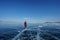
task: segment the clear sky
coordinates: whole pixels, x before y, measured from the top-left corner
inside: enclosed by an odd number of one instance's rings
[[[24,20],[28,20],[30,22],[38,22],[51,21],[60,21],[60,0],[0,0],[0,20],[9,21],[19,21],[23,22]]]

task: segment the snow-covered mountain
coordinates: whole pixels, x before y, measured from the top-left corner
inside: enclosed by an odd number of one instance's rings
[[[42,24],[43,28],[51,28],[60,29],[60,22],[46,22]]]
[[[60,26],[60,22],[46,22],[42,24],[44,25],[48,25],[53,26],[51,25]]]

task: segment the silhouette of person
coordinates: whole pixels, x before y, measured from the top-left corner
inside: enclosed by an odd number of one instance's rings
[[[25,20],[24,25],[25,29],[27,26],[27,22]]]

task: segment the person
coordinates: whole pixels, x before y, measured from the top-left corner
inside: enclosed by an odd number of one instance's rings
[[[25,29],[27,26],[27,22],[25,20],[24,25]]]

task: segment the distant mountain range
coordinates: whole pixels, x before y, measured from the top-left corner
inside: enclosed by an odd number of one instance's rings
[[[60,22],[44,22],[47,23],[60,23]]]
[[[22,23],[10,21],[1,21],[0,19],[0,25],[20,25]],[[47,25],[58,25],[59,27],[60,23],[60,22],[43,22],[45,23],[41,23],[39,24]],[[38,24],[40,23],[36,23]]]
[[[49,25],[50,26],[55,25],[56,26],[60,26],[60,22],[47,22],[43,23],[44,26]]]

